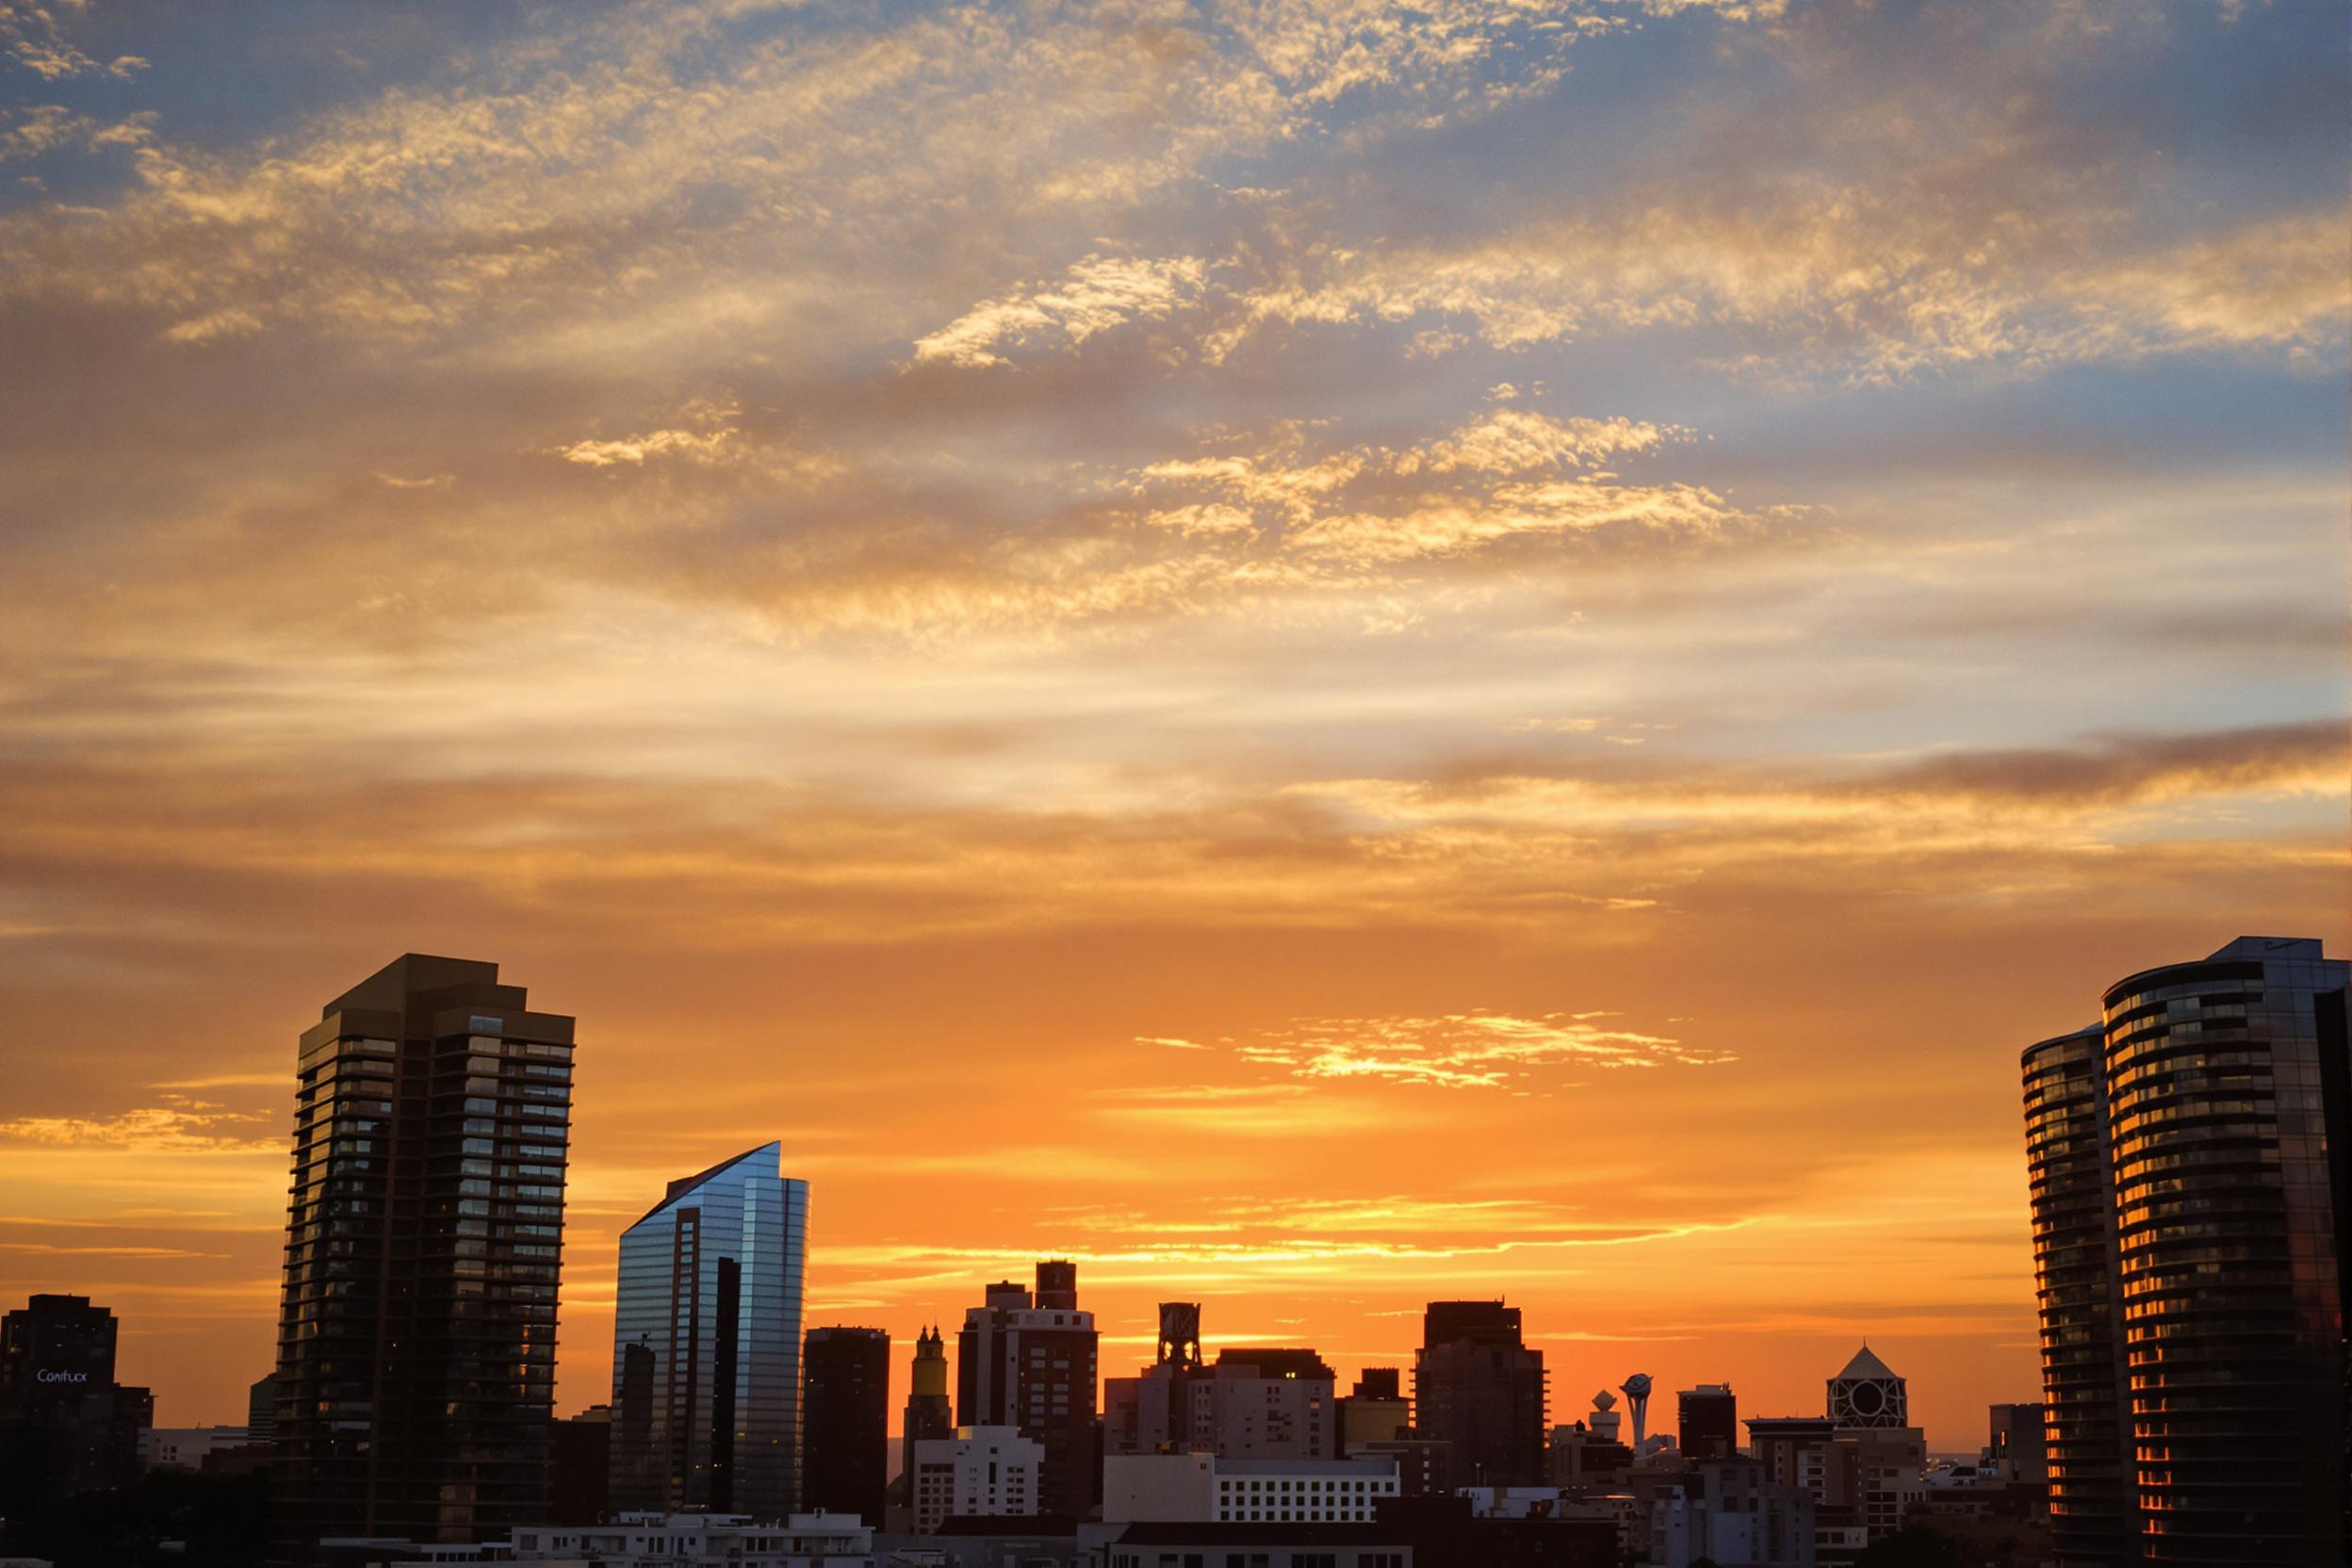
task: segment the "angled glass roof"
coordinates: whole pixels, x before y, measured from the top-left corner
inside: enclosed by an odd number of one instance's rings
[[[645,1223],[678,1202],[680,1199],[732,1169],[762,1155],[770,1156],[765,1174],[776,1175],[780,1171],[781,1152],[779,1139],[759,1146],[717,1164],[692,1176],[673,1181],[668,1184],[664,1199],[650,1209],[632,1225]]]

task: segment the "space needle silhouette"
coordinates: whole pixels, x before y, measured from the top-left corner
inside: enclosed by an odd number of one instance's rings
[[[1639,1454],[1645,1437],[1646,1405],[1652,1387],[1652,1377],[1644,1371],[1628,1376],[1621,1385],[1622,1392],[1626,1396],[1632,1426],[1633,1448]]]

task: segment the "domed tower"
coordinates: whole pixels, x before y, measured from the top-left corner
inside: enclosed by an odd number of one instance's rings
[[[1841,1429],[1908,1429],[1906,1381],[1889,1368],[1866,1345],[1857,1351],[1841,1373],[1827,1381],[1827,1414]]]

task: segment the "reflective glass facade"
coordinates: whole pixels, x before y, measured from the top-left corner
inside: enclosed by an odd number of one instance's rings
[[[2039,1043],[2024,1054],[2026,1102],[2056,1544],[2067,1568],[2116,1562],[2334,1568],[2347,1560],[2345,1267],[2352,1260],[2352,1055],[2345,1031],[2346,963],[2324,958],[2318,940],[2246,937],[2200,960],[2140,972],[2107,988],[2099,1027]],[[2112,1421],[2121,1485],[2105,1483]],[[2099,1523],[2113,1514],[2126,1533],[2121,1544],[2102,1538]]]
[[[2023,1091],[2053,1544],[2068,1568],[2102,1568],[2137,1560],[2137,1522],[2125,1379],[2112,1166],[2108,1142],[2103,1026],[2097,1025],[2036,1043],[2022,1055]]]
[[[574,1020],[528,1010],[523,988],[498,984],[496,964],[409,954],[331,1003],[300,1042],[292,1183],[276,1381],[274,1507],[282,1558],[310,1558],[320,1536],[397,1535],[421,1541],[470,1541],[536,1520],[544,1511],[556,1347],[560,1256],[568,1142]]]
[[[616,1511],[702,1509],[781,1521],[797,1504],[801,1440],[802,1324],[808,1184],[780,1175],[781,1146],[772,1142],[670,1185],[664,1199],[622,1235],[615,1328],[610,1506]]]
[[[2105,995],[2105,1053],[2125,1338],[2146,1555],[2151,1563],[2341,1565],[2345,1560],[2343,1310],[2328,1124],[2334,1119],[2342,1154],[2345,963],[2321,959],[2318,942],[2246,938],[2204,961],[2146,972],[2114,985]]]

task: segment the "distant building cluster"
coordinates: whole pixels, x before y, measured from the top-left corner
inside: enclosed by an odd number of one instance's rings
[[[2245,938],[2200,962],[2135,973],[2107,988],[2100,1023],[2035,1044],[2023,1056],[2044,1399],[1994,1406],[1974,1460],[1931,1459],[1903,1378],[1866,1344],[1825,1381],[1819,1412],[1745,1417],[1728,1382],[1675,1391],[1673,1435],[1649,1430],[1651,1377],[1635,1371],[1555,1425],[1545,1359],[1503,1300],[1429,1301],[1411,1365],[1361,1367],[1350,1385],[1310,1346],[1202,1346],[1203,1303],[1163,1302],[1152,1364],[1106,1377],[1075,1262],[1041,1259],[1029,1279],[983,1284],[953,1337],[923,1328],[893,1435],[888,1333],[803,1322],[810,1194],[772,1141],[672,1182],[620,1238],[610,1398],[560,1422],[552,1410],[575,1020],[536,1010],[490,963],[407,955],[334,1000],[302,1038],[279,1353],[238,1427],[157,1429],[147,1391],[116,1384],[114,1315],[78,1296],[40,1296],[0,1319],[0,1518],[162,1472],[268,1476],[272,1560],[288,1568],[527,1561],[621,1568],[1835,1568],[1878,1561],[1923,1530],[1966,1543],[1969,1564],[2339,1564],[2345,1560],[2345,1269],[2352,1261],[2352,1065],[2345,1032],[2346,967],[2310,942]]]

